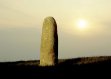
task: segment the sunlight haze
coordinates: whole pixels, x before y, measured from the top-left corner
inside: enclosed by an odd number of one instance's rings
[[[0,0],[0,61],[13,61],[24,60],[39,59],[41,34],[42,30],[42,26],[44,18],[48,16],[52,16],[54,17],[56,21],[58,26],[59,46],[59,58],[71,58],[87,56],[98,56],[111,55],[111,4],[111,0]]]

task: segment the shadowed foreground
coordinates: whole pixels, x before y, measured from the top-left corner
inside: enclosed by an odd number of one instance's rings
[[[39,65],[39,61],[24,61],[12,62],[8,62],[0,63],[0,76],[4,78],[3,79],[6,77],[16,79],[24,78],[33,79],[58,79],[63,78],[72,79],[77,77],[78,78],[89,78],[90,75],[90,78],[96,78],[97,76],[102,77],[104,76],[106,79],[106,77],[110,77],[110,75],[109,75],[111,71],[111,57],[109,56],[104,57],[106,56],[102,57],[89,57],[83,58],[67,59],[61,59],[59,60],[59,64],[55,66],[51,67],[40,67]]]

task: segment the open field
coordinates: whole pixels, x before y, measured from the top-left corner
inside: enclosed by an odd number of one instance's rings
[[[109,77],[111,76],[109,75],[111,70],[111,57],[109,56],[103,56],[99,57],[87,57],[71,59],[59,59],[59,61],[58,65],[51,67],[40,67],[39,64],[39,60],[22,61],[12,62],[4,62],[0,63],[0,73],[1,71],[0,75],[4,77],[3,79],[6,77],[11,78],[18,79],[22,78],[35,79],[56,79],[63,78],[72,79],[76,77],[78,77],[78,78],[82,76],[84,78],[88,78],[88,76],[89,76],[96,78],[96,76],[98,76],[102,77],[102,76],[106,77],[110,76]]]

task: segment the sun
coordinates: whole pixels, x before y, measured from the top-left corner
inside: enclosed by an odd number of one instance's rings
[[[76,24],[77,28],[81,29],[85,29],[86,28],[88,24],[87,20],[83,19],[78,19],[80,20],[77,20]]]

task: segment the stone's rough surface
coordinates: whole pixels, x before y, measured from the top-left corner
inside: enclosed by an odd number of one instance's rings
[[[58,60],[58,40],[57,29],[57,25],[55,19],[52,17],[48,17],[44,19],[44,21],[42,31],[41,43],[40,56],[40,66],[53,66],[57,64]]]

